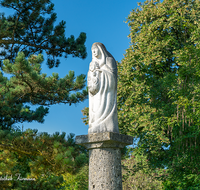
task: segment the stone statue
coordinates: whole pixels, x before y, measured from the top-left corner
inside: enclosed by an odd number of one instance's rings
[[[89,95],[89,125],[88,134],[92,133],[113,132],[119,133],[118,125],[117,108],[117,65],[115,60],[113,56],[106,50],[105,46],[101,43],[94,43],[92,46],[92,60],[90,64],[87,78]]]

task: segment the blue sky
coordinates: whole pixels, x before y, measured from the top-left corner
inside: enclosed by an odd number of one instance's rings
[[[54,72],[59,74],[60,77],[64,77],[70,70],[74,70],[76,76],[80,74],[87,74],[87,73],[91,59],[91,47],[94,42],[100,42],[104,44],[109,52],[112,54],[117,61],[121,61],[126,49],[129,47],[130,41],[127,36],[129,35],[129,27],[125,22],[131,10],[137,7],[137,2],[143,2],[145,1],[125,0],[103,0],[99,1],[95,0],[52,0],[55,6],[55,11],[57,14],[57,23],[62,20],[66,21],[66,36],[74,35],[75,37],[79,36],[80,32],[85,32],[87,36],[86,45],[88,55],[86,59],[74,58],[70,56],[66,59],[61,57],[61,63],[58,68],[48,69],[44,61],[42,68],[42,72],[50,75]],[[28,123],[27,122],[23,123],[24,129],[30,128],[33,129],[38,129],[39,132],[47,132],[52,135],[55,132],[66,132],[66,134],[73,133],[76,135],[83,135],[88,133],[88,127],[83,123],[81,119],[83,116],[81,111],[84,107],[88,107],[88,100],[85,101],[76,105],[65,105],[63,104],[50,106],[49,113],[45,118],[45,122],[42,124],[36,122]],[[8,11],[0,8],[0,12],[10,13]],[[20,122],[18,126],[23,126]]]

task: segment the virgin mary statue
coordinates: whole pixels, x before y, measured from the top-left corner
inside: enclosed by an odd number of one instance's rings
[[[92,46],[92,60],[89,67],[88,75],[87,82],[88,80],[89,100],[89,125],[88,134],[93,133],[110,132],[114,132],[119,133],[118,125],[117,110],[117,65],[115,60],[111,54],[106,50],[105,46],[101,43],[94,43]]]

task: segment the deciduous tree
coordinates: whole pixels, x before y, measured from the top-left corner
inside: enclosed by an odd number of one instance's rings
[[[182,188],[186,189],[199,187],[200,157],[199,153],[200,137],[199,121],[200,101],[199,93],[200,75],[200,48],[199,44],[200,38],[199,32],[200,2],[193,0],[165,0],[161,2],[158,0],[146,1],[143,4],[139,3],[139,7],[131,12],[127,20],[130,30],[131,45],[127,50],[125,56],[118,66],[118,74],[119,78],[118,87],[118,111],[120,132],[131,135],[139,139],[138,148],[150,159],[151,167],[158,168],[167,168],[169,175],[164,181],[165,188],[172,189]]]

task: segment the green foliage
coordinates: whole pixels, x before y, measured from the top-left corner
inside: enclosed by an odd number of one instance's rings
[[[0,5],[4,8],[8,8],[13,11],[13,15],[9,15],[7,18],[2,12],[0,15],[0,45],[1,49],[0,54],[1,58],[0,60],[8,59],[13,62],[19,51],[24,52],[25,56],[28,57],[33,54],[38,54],[44,52],[48,55],[47,63],[50,69],[51,68],[59,65],[60,61],[58,58],[62,56],[67,57],[70,53],[75,57],[85,58],[87,54],[86,49],[84,44],[86,39],[86,34],[82,32],[76,40],[72,34],[69,38],[65,38],[65,21],[61,21],[58,25],[54,26],[57,17],[55,12],[53,12],[54,8],[54,4],[49,0],[8,0],[1,0]]]
[[[50,0],[35,0],[31,1],[27,0],[0,0],[0,6],[3,8],[8,8],[13,11],[13,15],[5,17],[3,13],[0,14],[0,59],[1,63],[0,80],[0,126],[4,129],[11,129],[15,123],[27,121],[29,122],[33,121],[44,122],[44,117],[48,112],[47,106],[58,103],[63,103],[71,105],[73,103],[77,103],[87,98],[87,91],[78,92],[85,87],[85,75],[75,76],[73,71],[71,71],[63,78],[59,78],[58,73],[53,73],[51,77],[46,77],[46,74],[41,73],[41,64],[43,61],[42,51],[46,53],[48,57],[47,62],[49,67],[58,66],[60,62],[58,58],[62,56],[67,57],[68,53],[74,56],[84,58],[86,57],[86,49],[84,44],[87,36],[83,33],[76,39],[72,35],[68,40],[65,36],[65,22],[61,21],[57,26],[53,26],[56,20],[56,13],[53,12],[54,6]],[[35,111],[31,110],[30,105],[40,105]],[[10,74],[11,78],[9,79],[3,74]]]
[[[13,180],[9,181],[4,181],[0,185],[1,188],[10,188],[10,187],[18,189],[22,188],[27,189],[31,188],[36,189],[51,189],[60,188],[63,181],[63,177],[62,177],[65,173],[69,173],[71,175],[76,175],[85,164],[88,163],[88,153],[86,149],[80,146],[75,144],[74,134],[67,135],[67,139],[65,139],[65,133],[59,134],[58,132],[50,136],[48,133],[37,133],[37,130],[28,129],[24,132],[16,131],[12,133],[1,129],[2,140],[0,146],[1,151],[0,168],[1,173],[0,174],[4,178],[6,174],[8,177],[12,176]],[[34,180],[17,180],[18,178],[23,178],[30,179],[36,179]]]
[[[73,174],[67,173],[63,175],[64,179],[64,181],[62,185],[62,188],[60,189],[69,190],[88,190],[88,182],[89,178],[88,180],[89,172],[89,167],[90,166],[86,165],[85,166],[81,168],[79,172],[77,174]]]
[[[58,189],[60,188],[62,183],[63,183],[63,177],[61,176],[57,176],[50,174],[39,176],[41,177],[36,180],[35,178],[28,178],[32,180],[18,180],[17,181],[18,177],[19,179],[21,178],[22,179],[21,176],[19,177],[19,175],[16,175],[16,179],[17,182],[13,182],[12,189],[18,190],[29,189],[38,190],[42,189],[47,190],[53,190]]]
[[[163,170],[157,169],[157,171],[152,170],[152,169],[149,165],[148,160],[146,155],[141,154],[136,150],[138,149],[132,149],[133,153],[131,154],[130,158],[122,160],[122,171],[123,189],[126,190],[132,189],[135,190],[140,189],[145,190],[149,189],[147,190],[157,189],[155,190],[163,189],[162,180],[157,178],[161,176],[165,177],[166,175],[166,170]]]
[[[86,107],[85,108],[84,107],[82,111],[81,109],[81,111],[84,117],[82,118],[81,118],[84,124],[87,125],[89,124],[89,109],[90,108]]]
[[[48,112],[48,108],[43,106],[48,106],[53,104],[60,103],[70,104],[79,102],[84,100],[87,96],[87,90],[82,90],[82,92],[75,92],[81,89],[85,86],[85,75],[81,75],[75,78],[73,70],[67,75],[63,78],[59,78],[58,73],[53,73],[52,76],[46,77],[46,75],[41,72],[41,65],[43,58],[41,54],[37,56],[33,55],[26,59],[24,53],[20,52],[16,58],[14,63],[12,63],[8,60],[4,60],[4,65],[2,68],[4,73],[13,75],[10,79],[3,77],[3,73],[0,73],[0,99],[1,97],[0,105],[2,108],[0,111],[0,124],[4,130],[5,129],[11,127],[14,123],[27,121],[30,122],[35,120],[42,123],[44,121],[44,117]],[[31,110],[30,106],[27,105],[27,103],[34,105],[40,105],[35,111]],[[74,91],[75,93],[70,93]]]
[[[166,0],[162,2],[156,0],[152,1],[147,1],[139,4],[139,8],[133,10],[128,17],[127,21],[130,27],[130,33],[131,45],[127,50],[124,58],[118,65],[118,110],[119,126],[121,133],[128,134],[133,136],[139,139],[138,148],[149,160],[151,167],[155,169],[167,167],[169,173],[168,178],[163,179],[165,186],[170,189],[176,188],[183,189],[195,188],[199,185],[200,157],[198,153],[200,145],[199,112],[200,108],[199,85],[200,81],[199,68],[200,64],[199,27],[200,5],[199,1],[192,1]],[[177,186],[172,188],[173,184]]]
[[[13,153],[9,153],[11,152],[7,150],[2,151],[1,149],[0,152],[0,175],[2,178],[6,177],[7,174],[7,178],[10,178],[11,174],[12,176],[11,172],[12,168],[16,165],[17,161],[18,160],[14,157]],[[4,188],[11,189],[12,183],[11,181],[6,181],[2,180],[0,184],[1,189],[6,189]]]
[[[42,133],[38,134],[36,130],[29,129],[23,132],[18,129],[15,125],[20,122],[29,122],[36,121],[42,123],[48,112],[48,106],[59,103],[70,104],[80,102],[87,98],[87,90],[82,90],[85,86],[85,75],[75,76],[72,70],[63,78],[59,78],[59,74],[55,73],[48,77],[43,73],[41,73],[41,64],[43,61],[42,51],[47,54],[47,63],[50,68],[60,65],[59,57],[64,56],[65,58],[70,54],[75,57],[86,58],[86,49],[84,44],[86,39],[85,33],[81,33],[76,40],[73,35],[68,40],[65,36],[65,22],[61,21],[57,26],[53,26],[56,20],[56,13],[53,12],[53,5],[50,0],[0,0],[0,6],[4,8],[11,8],[14,14],[6,17],[0,12],[0,62],[1,66],[0,77],[0,155],[0,177],[13,177],[13,180],[6,181],[6,180],[0,182],[0,189],[49,189],[59,189],[63,181],[62,174],[67,173],[75,175],[83,165],[88,162],[88,154],[85,148],[75,145],[74,134],[70,134],[65,140],[65,134],[56,133],[52,136],[47,133]],[[23,178],[29,180],[15,180],[18,174]],[[34,111],[31,107],[33,105],[38,106]]]

